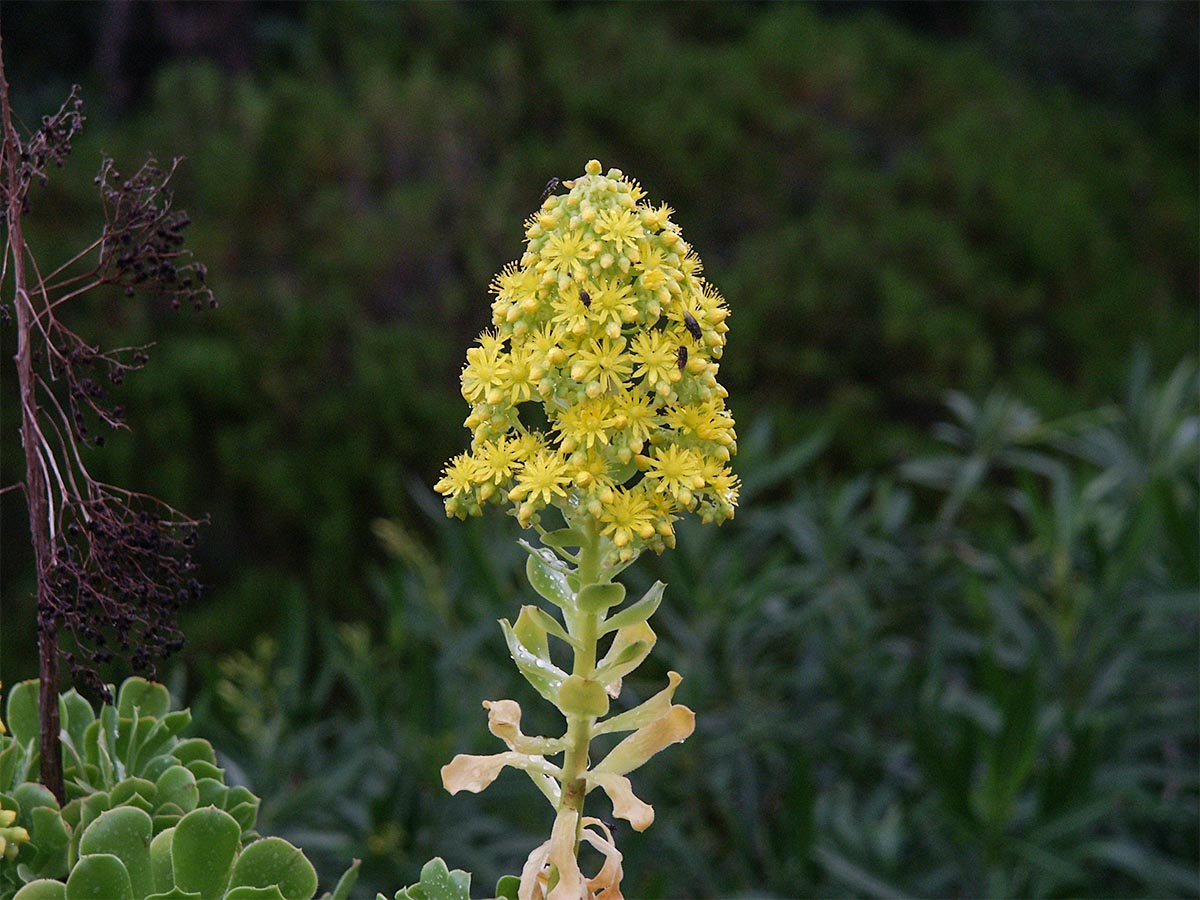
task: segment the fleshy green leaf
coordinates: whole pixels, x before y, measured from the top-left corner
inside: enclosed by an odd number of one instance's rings
[[[175,882],[171,855],[175,828],[171,827],[161,832],[153,838],[150,848],[151,866],[152,874],[155,890],[163,892],[173,889]]]
[[[519,877],[511,875],[505,875],[498,880],[495,891],[497,900],[518,900],[518,892],[520,884]]]
[[[133,900],[134,895],[129,876],[119,857],[109,854],[96,854],[81,857],[72,870],[65,887],[65,900]]]
[[[618,605],[623,601],[626,591],[625,586],[618,582],[585,585],[579,592],[577,603],[579,610],[586,612],[603,612],[614,606]]]
[[[575,596],[569,585],[565,574],[550,566],[537,551],[530,548],[530,553],[526,565],[526,573],[531,586],[543,597],[563,609],[569,609],[574,606]]]
[[[81,858],[96,854],[110,854],[120,860],[128,877],[132,889],[137,897],[143,897],[154,890],[149,848],[152,835],[152,822],[150,816],[140,809],[130,806],[121,806],[105,812],[89,825],[80,838],[79,851]]]
[[[215,767],[216,763],[215,753],[211,745],[207,740],[200,738],[191,738],[179,742],[171,751],[171,755],[175,757],[180,763],[186,766],[195,761],[202,761]]]
[[[184,709],[171,712],[164,716],[161,721],[164,728],[172,735],[177,735],[192,721],[192,715],[190,709]]]
[[[119,689],[117,701],[117,710],[121,718],[133,718],[137,709],[139,715],[160,719],[168,714],[170,707],[170,697],[166,686],[135,676],[125,680]]]
[[[13,900],[67,900],[66,887],[62,882],[48,879],[38,879],[23,886],[15,895]]]
[[[32,679],[17,683],[10,689],[6,709],[6,720],[9,731],[17,741],[23,744],[39,740],[39,726],[38,701],[39,693],[37,681]]]
[[[210,806],[192,811],[183,817],[175,828],[171,851],[175,884],[185,890],[198,892],[206,898],[222,896],[226,890],[240,844],[241,830],[236,821],[227,813]]]
[[[68,854],[71,837],[71,833],[57,807],[37,807],[26,813],[30,822],[31,843],[36,845],[36,853],[32,865],[33,870],[40,874],[56,877],[65,877],[68,872]]]
[[[154,802],[157,793],[155,783],[142,778],[133,777],[122,780],[109,791],[112,806],[127,805],[134,805],[148,812],[154,808]]]
[[[47,788],[37,782],[24,782],[16,787],[12,793],[12,798],[18,803],[21,810],[27,815],[32,809],[44,807],[58,811],[59,806],[55,797]]]
[[[62,727],[67,732],[76,748],[82,748],[84,734],[88,725],[95,720],[95,714],[90,704],[73,688],[60,697],[60,709],[64,712]]]
[[[244,848],[234,868],[231,884],[235,887],[245,886],[263,888],[276,885],[286,900],[311,900],[317,889],[318,883],[316,871],[300,850],[282,838],[268,837],[256,841]]]
[[[157,801],[160,806],[167,803],[174,803],[184,812],[189,812],[198,806],[199,794],[195,777],[191,771],[179,764],[169,768],[159,776],[155,784]]]
[[[462,870],[450,871],[443,860],[439,857],[431,860],[425,864],[421,871],[421,879],[419,883],[396,893],[396,900],[470,900],[469,895],[470,875]]]
[[[272,885],[266,887],[238,886],[229,890],[222,900],[286,900],[278,886]]]

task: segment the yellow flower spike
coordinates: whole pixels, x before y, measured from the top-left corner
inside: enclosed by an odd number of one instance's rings
[[[519,708],[511,701],[489,701],[489,727],[508,744],[508,755],[457,758],[443,771],[447,789],[482,790],[506,764],[523,768],[558,811],[552,839],[529,856],[518,893],[522,900],[620,900],[620,858],[607,829],[583,815],[583,794],[598,786],[611,796],[616,814],[640,829],[649,825],[654,812],[634,795],[625,774],[661,749],[692,731],[692,713],[665,700],[653,723],[639,720],[600,766],[588,771],[588,745],[605,723],[596,719],[630,664],[635,665],[649,648],[631,643],[629,660],[604,658],[598,678],[596,648],[609,607],[621,616],[615,572],[647,550],[659,553],[676,543],[674,523],[690,510],[703,522],[720,524],[734,515],[740,484],[728,465],[738,446],[718,374],[730,315],[721,294],[705,280],[702,263],[664,204],[649,204],[641,187],[622,172],[590,159],[581,177],[559,183],[524,224],[525,249],[491,280],[488,314],[493,324],[466,353],[461,392],[472,408],[465,424],[472,433],[469,451],[451,459],[435,486],[451,516],[479,515],[487,503],[505,504],[522,528],[538,528],[545,545],[530,557],[530,579],[546,599],[564,608],[562,623],[548,613],[510,652],[524,674],[568,719],[563,739],[526,738],[519,731]],[[602,871],[591,879],[581,873],[576,859],[581,842],[591,843],[606,859]],[[568,642],[576,656],[571,676],[551,664],[546,638]],[[556,571],[553,588],[536,576],[540,564]],[[552,768],[539,754],[564,753],[561,768]],[[604,681],[605,701],[592,689]]]

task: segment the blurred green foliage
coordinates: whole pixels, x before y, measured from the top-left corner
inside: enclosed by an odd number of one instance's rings
[[[203,549],[213,599],[186,628],[197,648],[217,647],[232,626],[253,633],[269,619],[274,592],[291,582],[338,615],[352,615],[365,598],[366,525],[379,514],[414,521],[403,484],[414,475],[427,483],[462,441],[457,380],[463,349],[488,320],[485,288],[492,274],[520,252],[521,226],[549,175],[570,176],[592,155],[642,174],[651,196],[677,199],[681,223],[735,309],[724,373],[737,411],[773,409],[785,439],[832,424],[831,464],[845,470],[892,461],[915,449],[946,387],[977,393],[1002,376],[1019,393],[1058,413],[1112,392],[1135,338],[1146,340],[1159,360],[1179,360],[1197,341],[1196,135],[1179,142],[1187,109],[1165,110],[1153,125],[1059,89],[1030,86],[996,68],[979,47],[920,39],[875,14],[829,20],[803,6],[615,7],[611,6],[315,5],[262,31],[259,68],[236,75],[208,63],[177,64],[158,74],[143,108],[119,122],[95,120],[30,221],[44,264],[67,253],[94,210],[88,162],[103,148],[119,160],[185,155],[178,194],[193,216],[192,242],[224,305],[198,321],[115,301],[81,314],[80,331],[99,340],[158,341],[151,365],[125,391],[133,436],[119,435],[92,464],[115,482],[152,490],[185,510],[213,516]],[[19,550],[5,555],[5,597],[24,603],[27,565]],[[5,527],[18,534],[20,499],[5,497]],[[9,429],[5,472],[20,461]]]
[[[1091,57],[1072,69],[1064,42],[1028,43],[1020,6],[994,5],[989,42],[918,37],[877,12],[792,5],[312,5],[259,23],[260,60],[239,73],[205,62],[179,62],[155,74],[143,104],[117,120],[99,103],[70,165],[36,200],[29,231],[44,266],[73,252],[96,220],[90,162],[184,155],[177,191],[223,306],[196,319],[113,298],[68,320],[102,343],[158,342],[149,366],[123,389],[133,434],[116,435],[91,463],[98,474],[213,518],[200,547],[211,595],[186,624],[198,724],[228,755],[229,771],[262,795],[261,827],[301,845],[327,881],[358,854],[369,886],[392,892],[436,855],[490,885],[544,838],[548,825],[506,775],[484,797],[444,796],[436,772],[457,750],[487,750],[478,702],[521,692],[493,620],[514,612],[524,561],[507,520],[447,527],[426,486],[464,438],[457,376],[465,348],[488,320],[487,281],[520,251],[521,225],[549,176],[570,177],[590,156],[638,173],[652,198],[667,197],[735,313],[722,375],[745,435],[737,462],[747,488],[738,520],[714,534],[682,527],[677,551],[630,574],[669,582],[658,664],[621,699],[643,698],[669,666],[681,672],[699,731],[667,765],[645,769],[659,820],[646,835],[623,836],[631,896],[938,896],[1197,895],[1197,734],[1196,381],[1191,367],[1155,381],[1197,348],[1197,142],[1194,107],[1167,90],[1136,109],[1146,55],[1119,55],[1124,71]],[[20,495],[1,496],[5,677],[33,671],[31,584]],[[1012,57],[1032,70],[1047,59],[1106,85],[1099,98],[1003,70]],[[0,433],[2,483],[19,479],[18,433]],[[47,91],[8,71],[29,107]],[[951,387],[953,421],[929,431]],[[4,410],[14,410],[12,378],[0,382]],[[0,356],[11,357],[11,329],[0,329]],[[1135,344],[1149,355],[1128,378]]]
[[[1190,362],[1155,384],[1143,359],[1122,403],[1064,420],[1049,420],[1009,394],[951,398],[952,421],[937,427],[944,450],[876,477],[826,479],[814,474],[824,437],[784,450],[764,419],[743,440],[746,503],[736,520],[718,531],[682,525],[678,550],[628,570],[634,592],[658,577],[669,582],[652,673],[631,679],[617,703],[631,706],[654,691],[668,668],[684,674],[681,700],[699,710],[697,733],[667,760],[645,766],[639,786],[661,815],[646,834],[621,834],[630,896],[903,896],[1063,897],[1196,896],[1200,891],[1196,849],[1200,834],[1197,574],[1195,548],[1200,442],[1196,369]],[[500,522],[445,523],[435,497],[421,497],[438,537],[431,547],[393,520],[376,523],[376,534],[394,560],[371,577],[383,634],[304,616],[300,597],[288,609],[289,628],[251,653],[226,657],[206,672],[197,718],[263,798],[262,826],[303,846],[330,879],[348,855],[362,856],[365,883],[383,888],[414,879],[424,860],[438,853],[486,883],[516,868],[549,827],[548,813],[521,801],[522,778],[503,776],[488,795],[445,797],[436,772],[456,751],[485,752],[491,743],[477,716],[480,701],[528,694],[508,663],[494,620],[517,607],[524,561]]]

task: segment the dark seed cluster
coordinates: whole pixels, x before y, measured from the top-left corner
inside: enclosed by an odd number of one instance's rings
[[[70,515],[46,577],[49,603],[38,612],[56,632],[69,634],[68,647],[64,655],[75,683],[103,695],[105,680],[99,670],[118,656],[129,661],[135,672],[153,678],[156,664],[184,646],[177,622],[182,605],[199,599],[201,587],[193,576],[196,566],[190,552],[196,541],[196,523],[179,517],[173,511],[138,496],[107,492],[69,506]]]
[[[173,194],[167,185],[178,161],[166,172],[150,159],[131,177],[123,178],[111,159],[106,159],[95,181],[100,187],[106,218],[100,252],[100,273],[105,281],[121,286],[129,297],[142,290],[167,299],[175,310],[188,303],[197,311],[217,306],[207,282],[207,267],[194,261],[184,247],[184,232],[191,222],[186,213],[172,210]]]
[[[20,199],[25,212],[28,205],[28,189],[35,181],[42,184],[47,182],[46,168],[51,165],[62,167],[71,151],[73,138],[81,130],[84,119],[83,112],[83,102],[79,94],[80,87],[76,84],[57,112],[42,119],[41,127],[32,133],[28,139],[22,143],[17,154],[15,193]],[[13,186],[6,181],[0,188],[0,197],[6,210]]]

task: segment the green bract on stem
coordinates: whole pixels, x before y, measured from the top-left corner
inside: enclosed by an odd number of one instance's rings
[[[636,797],[626,775],[667,745],[684,740],[694,730],[694,713],[670,700],[682,678],[672,671],[665,690],[631,710],[608,717],[610,699],[619,695],[622,679],[644,662],[656,639],[647,621],[661,601],[665,585],[658,581],[641,600],[618,609],[626,591],[611,578],[625,566],[615,545],[600,534],[596,524],[584,516],[574,527],[544,534],[540,548],[528,544],[527,576],[536,591],[560,610],[563,623],[540,606],[523,606],[515,624],[501,622],[514,662],[533,687],[560,710],[566,722],[566,734],[556,739],[526,736],[520,730],[521,707],[513,700],[486,701],[490,731],[508,744],[509,752],[485,756],[460,755],[442,769],[443,783],[450,792],[483,790],[508,765],[525,771],[557,810],[552,838],[532,853],[522,877],[534,897],[563,898],[590,897],[605,889],[604,897],[618,897],[622,860],[605,825],[583,814],[587,793],[599,787],[609,796],[615,813],[641,832],[653,822],[653,807]],[[585,880],[576,861],[581,840],[597,848],[608,860],[598,875]],[[590,746],[596,735],[630,732],[598,765],[590,766]],[[548,642],[551,637],[567,645],[574,655],[570,674],[553,663]],[[606,654],[599,656],[601,640],[611,635]],[[561,767],[545,757],[563,754]]]
[[[619,696],[623,679],[646,659],[656,640],[648,621],[661,602],[665,585],[657,583],[637,602],[625,603],[625,588],[613,579],[647,549],[660,553],[675,545],[674,522],[688,511],[717,524],[733,516],[740,484],[728,465],[738,446],[718,375],[729,311],[719,293],[701,276],[702,264],[671,219],[670,207],[645,204],[643,189],[614,168],[605,173],[594,159],[578,180],[558,182],[526,224],[527,251],[493,280],[493,325],[467,353],[461,392],[473,409],[465,424],[473,433],[471,449],[450,461],[437,485],[450,516],[478,515],[488,501],[507,505],[522,527],[538,530],[540,545],[521,542],[528,552],[527,575],[535,591],[558,611],[524,605],[514,623],[501,622],[511,656],[526,680],[563,714],[567,728],[561,738],[529,737],[520,731],[521,707],[514,700],[485,701],[491,732],[506,743],[509,751],[487,756],[459,755],[441,771],[448,791],[482,791],[507,765],[524,771],[556,810],[551,838],[531,853],[521,874],[520,900],[620,900],[621,856],[605,823],[584,813],[585,798],[597,787],[609,796],[615,813],[641,832],[653,822],[653,809],[634,794],[627,775],[665,747],[685,739],[695,727],[692,711],[671,701],[681,676],[671,671],[666,688],[633,709],[609,716],[610,701]],[[583,842],[598,850],[605,860],[599,872],[586,878],[576,861]],[[589,753],[594,737],[611,733],[629,734],[594,766]],[[567,645],[573,659],[568,673],[553,661],[550,638]],[[566,527],[547,531],[541,518],[560,515]],[[526,416],[527,407],[540,402],[541,416]]]

